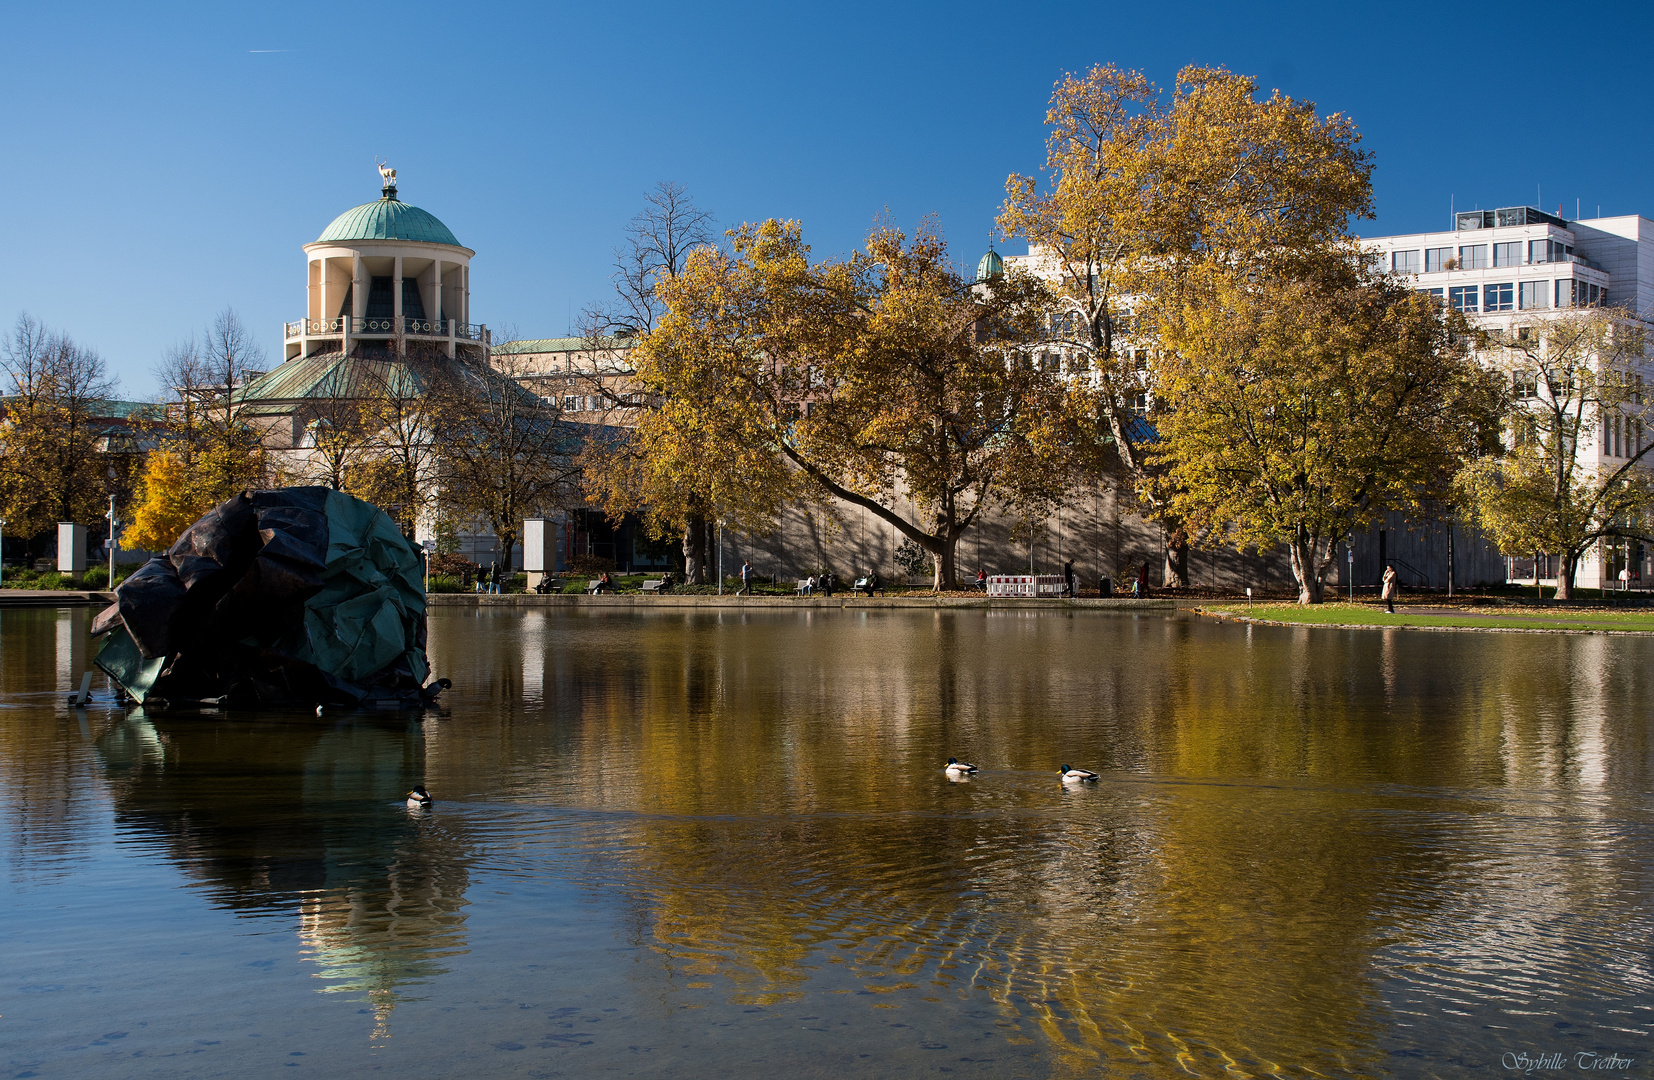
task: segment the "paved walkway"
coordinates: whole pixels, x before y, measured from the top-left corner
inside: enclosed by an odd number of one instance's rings
[[[113,593],[106,591],[38,590],[2,588],[0,592],[0,608],[7,607],[105,606],[114,600]]]

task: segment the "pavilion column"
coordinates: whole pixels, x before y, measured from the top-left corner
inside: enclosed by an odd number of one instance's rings
[[[328,283],[328,263],[325,257],[318,261],[318,308],[316,314],[316,319],[324,324],[324,333],[326,321],[330,319],[329,308]]]
[[[441,262],[439,258],[432,261],[431,286],[426,301],[426,320],[434,326],[440,326],[442,310],[441,301]]]

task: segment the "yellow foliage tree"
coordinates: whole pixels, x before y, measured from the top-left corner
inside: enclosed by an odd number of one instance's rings
[[[192,491],[184,455],[173,451],[157,450],[149,455],[139,483],[139,503],[132,523],[122,536],[123,545],[155,551],[165,549],[191,524],[200,517],[211,504],[202,505],[198,496]]]
[[[1319,603],[1336,541],[1388,510],[1409,509],[1446,495],[1460,461],[1481,451],[1488,434],[1498,432],[1500,382],[1469,355],[1473,334],[1461,315],[1393,277],[1369,274],[1356,247],[1342,244],[1305,257],[1296,268],[1281,266],[1270,272],[1214,272],[1189,291],[1181,308],[1165,311],[1160,333],[1171,348],[1160,372],[1159,391],[1168,398],[1154,464],[1165,471],[1167,506],[1190,525],[1226,534],[1240,546],[1288,548],[1302,603]]]
[[[668,312],[635,351],[636,369],[644,389],[665,402],[637,425],[646,489],[707,493],[720,512],[754,529],[796,494],[837,499],[865,508],[931,556],[937,588],[955,587],[957,540],[995,503],[1030,512],[1056,498],[1074,481],[1074,460],[1095,443],[1074,423],[1074,383],[1027,352],[1045,315],[1048,293],[1038,281],[1017,272],[979,285],[952,267],[939,234],[923,227],[911,238],[895,228],[879,226],[853,258],[812,263],[797,222],[770,221],[731,232],[732,253],[696,250],[681,273],[658,287]]]
[[[1371,215],[1370,155],[1359,149],[1359,134],[1346,116],[1319,116],[1314,105],[1276,92],[1261,98],[1256,80],[1218,68],[1189,67],[1179,72],[1169,98],[1137,71],[1106,65],[1059,81],[1050,100],[1045,183],[1031,176],[1011,174],[999,226],[1007,236],[1021,237],[1054,280],[1064,308],[1053,328],[1053,338],[1088,357],[1093,376],[1091,407],[1145,513],[1166,527],[1166,585],[1186,586],[1190,532],[1168,506],[1153,450],[1160,433],[1155,416],[1166,404],[1157,392],[1158,366],[1166,351],[1155,334],[1162,307],[1178,304],[1190,275],[1208,266],[1232,267],[1262,263],[1344,238],[1351,219]]]

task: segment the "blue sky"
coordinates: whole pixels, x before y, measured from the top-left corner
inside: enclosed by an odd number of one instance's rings
[[[133,397],[155,392],[150,372],[162,349],[231,305],[255,328],[274,364],[282,321],[303,314],[303,245],[341,211],[378,197],[375,155],[398,168],[401,198],[433,212],[473,249],[473,317],[530,336],[562,335],[583,305],[602,297],[619,233],[656,180],[678,180],[725,225],[774,215],[798,218],[818,254],[847,253],[885,209],[901,224],[936,215],[962,263],[981,253],[1009,171],[1035,171],[1042,158],[1044,105],[1059,75],[1105,61],[1140,69],[1165,86],[1184,63],[1220,64],[1355,119],[1375,156],[1379,220],[1359,225],[1366,235],[1441,227],[1450,207],[1533,204],[1539,186],[1547,210],[1654,214],[1650,39],[1654,5],[1256,4],[1155,3],[726,5],[294,3],[253,5],[9,4],[0,7],[0,111],[6,143],[0,178],[0,323],[27,311],[99,350]]]

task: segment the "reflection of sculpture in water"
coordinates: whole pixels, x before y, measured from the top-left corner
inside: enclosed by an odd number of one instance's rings
[[[118,815],[125,827],[152,840],[190,876],[208,884],[211,902],[249,916],[295,911],[304,952],[317,966],[326,991],[373,1003],[376,1039],[388,1037],[390,1013],[409,988],[445,972],[442,957],[464,950],[464,893],[469,881],[462,842],[438,816],[408,814],[401,796],[423,774],[424,742],[419,721],[403,727],[365,722],[338,727],[322,722],[263,724],[193,718],[156,724],[138,715],[114,727],[99,740]]]

